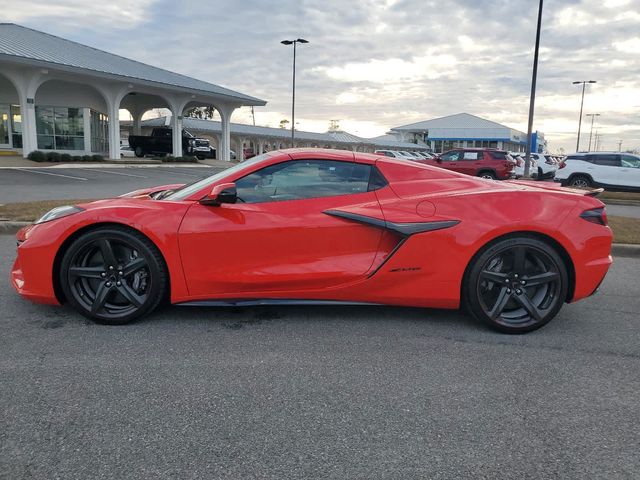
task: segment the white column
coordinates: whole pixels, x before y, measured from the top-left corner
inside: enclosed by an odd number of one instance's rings
[[[264,152],[264,142],[260,140],[260,141],[257,142],[257,153],[258,155],[262,155]]]
[[[109,122],[108,120],[109,134],[109,159],[120,159],[120,132],[119,109],[119,100],[115,97],[108,105],[108,114]]]
[[[244,142],[244,138],[238,137],[236,141],[236,147],[237,145],[236,152],[236,159],[238,162],[242,162],[245,160],[244,157],[244,150],[243,146]]]
[[[221,145],[217,157],[219,160],[230,161],[230,149],[231,145],[230,130],[231,130],[230,121],[231,116],[236,107],[224,104],[220,104],[216,106],[221,118]]]
[[[173,151],[172,155],[175,157],[179,157],[183,156],[182,133],[182,115],[178,114],[180,112],[172,112],[171,122],[172,132],[172,141]]]
[[[22,120],[23,157],[26,158],[30,152],[37,150],[37,134],[35,108],[35,101],[33,97],[29,98],[24,90],[23,92],[19,92],[20,104],[20,109]]]

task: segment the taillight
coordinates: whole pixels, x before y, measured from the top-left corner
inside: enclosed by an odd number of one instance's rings
[[[589,222],[605,226],[608,225],[606,213],[605,208],[601,207],[602,208],[598,208],[586,210],[580,214],[580,217]]]
[[[512,162],[505,162],[504,165],[507,169],[508,170],[512,170],[514,167],[514,163]]]
[[[558,168],[561,169],[566,167],[566,163],[564,162],[562,162],[560,163]]]
[[[517,165],[520,167],[524,166],[524,162],[519,156],[517,160]]]

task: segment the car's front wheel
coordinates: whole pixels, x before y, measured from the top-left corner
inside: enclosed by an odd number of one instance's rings
[[[115,325],[125,324],[150,312],[157,307],[164,295],[167,284],[168,274],[161,254],[152,242],[138,232],[120,227],[106,227],[89,231],[74,240],[66,251],[62,259],[59,279],[61,288],[68,302],[83,315],[99,323]]]
[[[568,287],[568,275],[563,260],[551,245],[538,239],[526,237],[515,237],[501,240],[487,248],[474,258],[465,279],[463,287],[463,295],[467,308],[477,318],[505,333],[524,333],[540,328],[556,316],[566,299]]]
[[[137,146],[134,151],[135,156],[140,158],[144,157],[145,153],[142,147],[138,146]]]

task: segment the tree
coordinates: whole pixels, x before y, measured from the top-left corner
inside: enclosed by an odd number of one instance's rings
[[[185,112],[184,116],[187,117],[202,119],[213,119],[216,111],[213,106],[207,106],[203,107],[195,107],[191,108]]]
[[[287,128],[287,124],[290,123],[287,119],[282,119],[279,123],[280,128],[285,129]]]
[[[337,119],[331,119],[329,123],[329,131],[332,132],[340,131],[339,122],[339,120]]]

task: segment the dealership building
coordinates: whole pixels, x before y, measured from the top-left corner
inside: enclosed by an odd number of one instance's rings
[[[391,128],[387,135],[378,138],[393,138],[400,141],[411,142],[435,152],[439,153],[455,148],[494,148],[511,151],[526,151],[527,134],[507,126],[467,113],[459,113],[443,117]],[[543,132],[535,132],[532,136],[532,151],[542,153],[547,148]]]
[[[146,111],[156,108],[164,108],[171,112],[170,124],[173,132],[173,155],[182,156],[182,132],[183,113],[194,107],[213,106],[221,118],[220,138],[222,158],[228,160],[230,143],[230,118],[234,110],[243,106],[261,106],[267,103],[263,100],[206,82],[138,62],[58,37],[14,24],[0,23],[0,149],[25,156],[33,150],[50,151],[78,155],[101,154],[112,159],[120,159],[120,109],[126,109],[133,119],[133,132],[140,132],[142,118]]]

